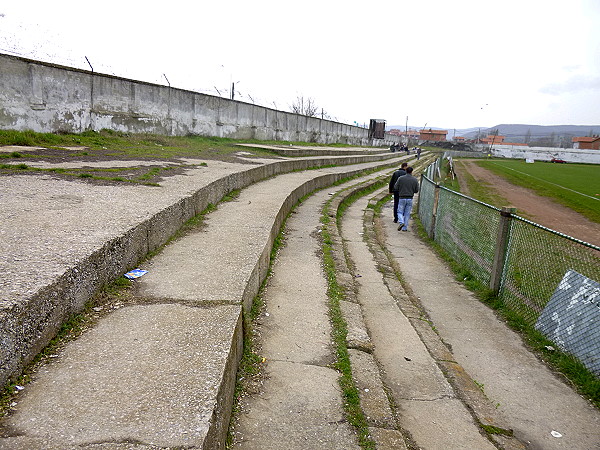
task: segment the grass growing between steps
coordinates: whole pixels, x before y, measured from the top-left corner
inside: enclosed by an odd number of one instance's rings
[[[340,374],[340,384],[343,394],[346,417],[349,423],[357,430],[357,434],[361,447],[367,450],[375,449],[375,442],[370,438],[367,421],[361,408],[359,394],[353,380],[348,351],[346,346],[347,326],[342,314],[339,302],[343,297],[343,291],[337,283],[332,253],[332,246],[331,237],[324,225],[320,234],[322,241],[324,268],[327,277],[329,302],[330,318],[332,325],[332,333],[337,359],[333,366]],[[286,218],[276,238],[271,252],[268,273],[260,288],[259,292],[255,298],[250,312],[244,314],[244,348],[237,376],[232,417],[228,433],[226,447],[231,449],[234,444],[234,429],[237,418],[241,412],[241,401],[244,396],[251,395],[256,388],[255,383],[260,383],[263,359],[260,353],[256,329],[258,325],[257,321],[264,307],[264,288],[272,273],[272,265],[279,250],[283,245]],[[338,180],[332,185],[336,186],[379,170],[374,168],[355,175]],[[325,225],[329,224],[328,203],[323,210],[320,222]],[[292,209],[290,214],[305,200],[318,191],[303,196]]]
[[[263,296],[266,284],[272,274],[272,264],[277,253],[283,244],[283,236],[281,231],[276,238],[271,251],[269,267],[267,274],[261,285],[257,294],[254,298],[249,312],[243,311],[243,346],[241,359],[238,367],[230,422],[226,439],[225,447],[230,450],[235,442],[234,428],[242,411],[241,402],[244,397],[258,393],[262,383],[264,358],[260,354],[260,350],[258,341],[257,320],[264,308],[265,304]],[[285,221],[282,225],[282,231],[285,225]]]
[[[389,180],[387,178],[381,179],[375,183],[368,185],[363,189],[358,190],[349,196],[344,199],[340,204],[336,213],[336,219],[338,223],[349,206],[359,199],[388,185]]]
[[[518,332],[526,346],[543,362],[556,372],[563,375],[568,381],[580,394],[591,402],[596,408],[600,408],[600,378],[597,377],[578,360],[570,354],[562,351],[551,341],[508,307],[486,286],[480,282],[464,267],[457,262],[438,244],[434,240],[430,239],[418,217],[414,217],[419,237],[431,247],[448,265],[455,275],[455,279],[474,293],[478,299],[493,309],[502,320],[515,331]]]
[[[330,203],[327,203],[323,209],[321,220],[324,226],[321,232],[324,269],[328,283],[329,311],[332,328],[332,336],[337,356],[335,367],[340,373],[339,383],[342,391],[347,420],[356,429],[359,443],[363,449],[375,449],[375,443],[369,435],[368,424],[360,405],[359,393],[352,377],[352,372],[348,350],[346,345],[347,329],[347,324],[343,316],[339,302],[344,299],[343,291],[337,282],[333,252],[333,243],[326,226],[330,223],[329,209]]]

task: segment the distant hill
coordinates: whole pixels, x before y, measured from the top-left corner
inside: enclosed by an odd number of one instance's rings
[[[448,130],[448,139],[452,139],[453,136],[462,136],[468,139],[476,139],[478,134],[484,137],[491,134],[497,130],[499,135],[505,136],[505,142],[527,143],[533,146],[553,146],[572,147],[572,137],[596,135],[600,135],[600,125],[556,125],[550,126],[519,124],[501,124],[490,128],[484,127],[475,127],[464,129],[441,128],[431,127],[433,129],[443,129]],[[386,126],[386,130],[394,128],[404,130],[405,126],[397,125]],[[423,127],[408,127],[411,128],[421,129]]]
[[[567,125],[545,126],[536,125],[514,124],[502,124],[489,128],[481,129],[481,131],[488,133],[494,130],[498,130],[499,134],[507,137],[524,137],[529,134],[532,137],[540,137],[549,136],[553,134],[569,135],[574,136],[586,136],[590,134],[600,134],[600,125],[583,126],[577,125]],[[472,130],[469,134],[476,134],[478,130]]]
[[[600,135],[600,125],[591,125],[587,126],[573,125],[562,125],[548,126],[517,124],[501,124],[490,128],[481,129],[481,134],[485,136],[493,133],[497,131],[499,135],[505,136],[505,142],[527,143],[533,146],[549,146],[572,147],[572,137],[584,136]],[[463,135],[468,139],[476,139],[479,130],[475,130]]]

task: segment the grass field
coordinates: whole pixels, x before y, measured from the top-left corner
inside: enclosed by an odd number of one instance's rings
[[[582,214],[593,222],[600,223],[600,166],[585,164],[557,164],[546,162],[525,163],[521,160],[480,160],[477,164],[505,178],[510,182],[533,190],[542,196],[553,198],[560,203]]]

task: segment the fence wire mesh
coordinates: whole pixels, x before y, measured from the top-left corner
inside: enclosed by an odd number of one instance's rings
[[[494,259],[497,248],[504,246],[498,241],[501,222],[500,210],[445,188],[439,187],[430,179],[423,177],[422,188],[419,198],[419,216],[428,233],[434,222],[433,239],[480,282],[491,287],[492,270],[502,274],[498,297],[509,308],[540,331],[562,349],[575,356],[593,372],[600,376],[600,248],[546,228],[515,215],[510,215],[508,239],[504,261],[499,257],[494,267]],[[435,200],[435,189],[440,190],[437,206]]]
[[[445,188],[441,187],[436,217],[434,239],[457,261],[466,268],[477,280],[486,285],[490,282],[491,271],[495,252],[495,244],[499,221],[499,215],[497,209]]]
[[[595,280],[600,280],[600,249],[543,227],[516,216],[512,220],[508,252],[503,271],[503,280],[499,295],[503,302],[554,342],[562,349],[576,356],[592,371],[600,376],[600,284]]]
[[[432,220],[434,197],[435,183],[423,176],[418,201],[418,213],[421,221],[426,230],[430,230]]]
[[[514,309],[522,313],[529,323],[534,323],[563,278],[569,270],[573,270],[593,280],[600,280],[600,253],[591,246],[518,217],[514,215],[511,227],[509,247],[503,273],[503,281],[500,294],[504,301]]]

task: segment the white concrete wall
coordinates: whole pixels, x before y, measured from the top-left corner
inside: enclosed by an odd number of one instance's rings
[[[596,150],[555,148],[543,147],[527,147],[504,145],[494,145],[490,153],[489,146],[482,146],[481,150],[479,146],[475,146],[477,150],[483,151],[489,153],[496,157],[502,157],[516,159],[531,159],[541,161],[549,161],[553,158],[561,159],[573,163],[583,163],[600,164],[600,151]]]
[[[246,139],[300,141],[320,143],[346,143],[356,145],[388,145],[399,140],[397,136],[389,135],[383,140],[368,140],[368,129],[295,114],[199,93],[147,83],[0,54],[0,129],[31,130],[38,132],[67,132],[78,133],[88,130],[110,129],[115,131],[172,135],[184,135],[188,134]]]

